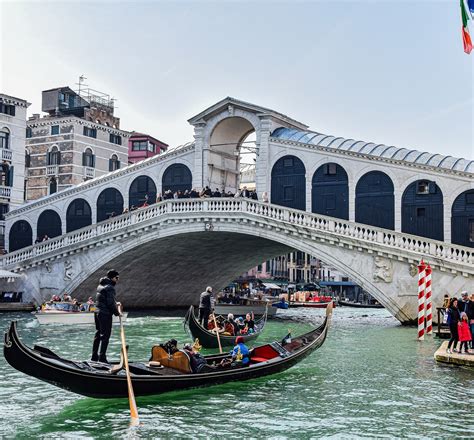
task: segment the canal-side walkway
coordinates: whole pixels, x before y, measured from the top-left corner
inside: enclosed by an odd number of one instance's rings
[[[434,359],[438,362],[474,367],[474,354],[468,354],[452,353],[450,354],[446,352],[448,344],[448,341],[444,341],[434,355]]]

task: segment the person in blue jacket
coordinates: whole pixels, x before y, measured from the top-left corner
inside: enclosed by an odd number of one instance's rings
[[[235,341],[235,345],[236,344],[231,352],[232,358],[232,366],[245,366],[249,365],[250,361],[250,353],[248,347],[245,345],[243,336],[238,336]]]

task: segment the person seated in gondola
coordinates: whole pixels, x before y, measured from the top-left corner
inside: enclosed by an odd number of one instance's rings
[[[231,364],[232,367],[239,367],[248,366],[250,362],[250,352],[248,348],[245,344],[243,336],[237,336],[235,343],[236,344],[231,352],[232,357]]]
[[[183,351],[189,356],[191,368],[193,373],[201,373],[213,371],[218,367],[211,365],[207,364],[207,360],[197,351],[194,351],[192,345],[188,343],[186,343],[183,348]]]
[[[237,325],[234,319],[234,315],[231,313],[229,313],[226,320],[225,319],[224,328],[224,334],[231,335],[229,336],[233,336],[236,334],[237,326]]]
[[[244,321],[244,323],[247,329],[247,333],[250,334],[255,332],[255,325],[254,316],[253,312],[246,314],[246,318]]]
[[[175,353],[179,351],[178,346],[177,348],[178,343],[176,339],[170,339],[170,340],[163,344],[160,344],[160,345],[170,356]]]
[[[240,333],[241,331],[245,329],[244,317],[237,317],[235,321],[237,325],[237,330],[236,334]]]
[[[66,292],[64,292],[63,297],[63,302],[71,302],[72,300],[71,296]]]

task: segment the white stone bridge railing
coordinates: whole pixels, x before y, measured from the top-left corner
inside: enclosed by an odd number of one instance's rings
[[[281,225],[283,235],[291,232],[297,235],[300,233],[315,239],[322,239],[346,244],[350,248],[357,248],[380,252],[401,259],[412,259],[416,262],[423,257],[431,263],[441,267],[448,267],[452,270],[461,272],[465,276],[474,275],[474,249],[401,233],[348,221],[242,198],[234,199],[214,199],[189,199],[169,200],[136,210],[55,238],[25,248],[0,257],[0,267],[7,269],[17,269],[24,261],[30,263],[39,257],[47,258],[47,255],[93,239],[102,240],[112,233],[123,231],[131,227],[147,224],[154,219],[179,219],[182,213],[187,217],[196,217],[220,220],[226,217],[239,218],[255,221],[271,223],[275,226]]]

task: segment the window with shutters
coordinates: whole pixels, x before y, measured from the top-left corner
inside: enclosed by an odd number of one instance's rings
[[[94,168],[95,166],[95,157],[91,149],[89,148],[87,148],[83,154],[83,166]]]
[[[91,128],[86,126],[84,126],[83,131],[84,136],[86,136],[94,138],[98,137],[97,136],[97,131],[95,128]]]
[[[29,127],[27,127],[26,130],[26,138],[31,138],[32,136],[32,129]]]
[[[51,150],[48,154],[47,161],[47,165],[58,165],[60,164],[61,154],[57,146],[53,146]]]
[[[25,167],[28,168],[31,166],[31,158],[30,154],[28,150],[25,150]]]
[[[15,116],[15,106],[13,105],[9,105],[1,103],[0,106],[0,113],[6,114],[11,116]]]
[[[0,148],[4,149],[8,149],[9,147],[9,138],[10,134],[8,130],[5,128],[0,131]]]
[[[109,171],[114,171],[119,169],[120,167],[120,162],[117,155],[114,154],[109,160]]]
[[[121,136],[113,134],[110,134],[109,139],[110,143],[113,143],[118,145],[122,145],[122,141]]]
[[[55,125],[51,126],[51,135],[58,135],[59,133],[59,125]]]
[[[57,182],[56,178],[52,177],[50,180],[49,185],[49,194],[53,194],[57,192]]]

